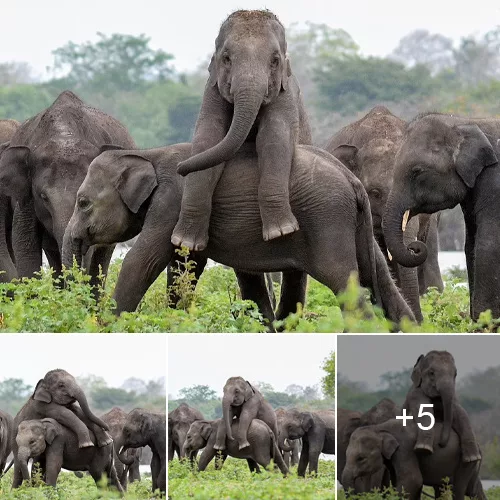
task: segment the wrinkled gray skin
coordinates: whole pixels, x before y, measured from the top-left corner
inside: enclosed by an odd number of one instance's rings
[[[169,444],[168,457],[169,461],[173,459],[176,452],[178,457],[180,459],[185,458],[184,444],[190,425],[195,421],[204,419],[203,413],[196,409],[191,407],[185,403],[181,403],[177,408],[168,413],[168,419]],[[196,457],[196,452],[192,455],[188,455],[191,460]]]
[[[140,481],[141,479],[139,466],[142,448],[132,448],[127,451],[125,456],[133,461],[130,465],[126,466],[119,460],[117,447],[114,447],[114,461],[117,474],[123,489],[126,489],[128,482]],[[127,417],[128,413],[118,407],[113,407],[111,410],[100,416],[101,420],[107,424],[109,428],[109,431],[115,444],[121,434],[121,433]]]
[[[245,141],[256,142],[259,176],[258,195],[263,237],[266,241],[297,231],[300,226],[290,207],[289,194],[289,180],[295,144],[312,144],[311,134],[297,81],[291,73],[284,28],[274,14],[266,10],[239,10],[231,14],[222,24],[215,45],[215,51],[209,67],[209,76],[193,138],[192,157],[180,163],[178,172],[182,175],[210,168],[207,172],[188,175],[183,196],[180,216],[172,235],[172,241],[176,246],[183,245],[193,250],[201,251],[207,246],[213,193],[223,170],[223,163],[233,158]]]
[[[346,451],[352,433],[358,428],[381,423],[396,417],[397,415],[401,415],[401,410],[391,399],[385,398],[364,413],[340,408],[337,409],[337,446],[336,461],[339,481],[341,477],[346,464]],[[388,470],[382,478],[383,486],[389,486],[389,474]]]
[[[12,231],[13,205],[10,197],[0,192],[0,271],[5,271],[0,274],[0,282],[8,282],[17,277],[17,273],[14,262],[14,254],[12,246]],[[8,120],[0,120],[0,159],[2,154],[8,147],[11,139],[21,124],[14,120],[6,119]]]
[[[52,105],[21,125],[11,139],[10,144],[0,157],[0,187],[5,195],[11,198],[16,207],[13,218],[13,247],[17,272],[20,277],[30,277],[39,270],[42,262],[42,247],[50,264],[58,274],[61,270],[61,255],[65,230],[73,212],[77,190],[85,177],[90,162],[101,152],[110,148],[134,148],[135,144],[123,125],[113,118],[99,110],[89,107],[70,91],[63,91]],[[92,285],[97,283],[98,268],[100,264],[105,274],[113,250],[113,246],[92,249],[86,257],[86,266],[92,278]]]
[[[282,426],[279,436],[279,447],[285,451],[291,451],[291,448],[286,445],[286,440],[293,440],[302,439],[302,449],[299,461],[298,470],[298,476],[305,476],[307,467],[309,464],[309,472],[317,474],[318,470],[318,462],[320,453],[331,454],[335,453],[335,410],[300,411],[296,409],[287,410],[282,422]]]
[[[346,489],[352,488],[355,493],[364,493],[376,488],[382,489],[383,479],[389,470],[390,481],[401,495],[404,489],[404,497],[413,500],[420,499],[423,485],[434,487],[436,498],[440,497],[440,489],[444,484],[443,478],[448,477],[454,493],[453,498],[457,500],[463,500],[465,494],[480,499],[486,499],[479,477],[480,462],[463,463],[460,458],[460,442],[457,434],[452,430],[447,446],[437,449],[432,455],[418,456],[413,449],[417,434],[417,424],[409,420],[404,427],[401,420],[392,419],[381,424],[359,428],[352,433],[347,450],[347,462],[341,477],[342,486]],[[441,423],[436,423],[436,433],[441,431]]]
[[[125,465],[131,465],[132,459],[127,456],[126,451],[130,448],[137,448],[149,446],[152,452],[151,466],[152,484],[152,492],[158,489],[162,492],[166,492],[166,464],[167,460],[166,451],[166,414],[161,412],[155,412],[139,408],[135,408],[128,415],[121,434],[115,444],[116,447],[119,451],[119,458]]]
[[[277,464],[280,470],[285,475],[289,472],[277,446],[276,438],[270,427],[260,419],[253,419],[248,429],[248,437],[249,445],[241,449],[236,440],[227,440],[224,452],[224,458],[228,456],[247,460],[251,472],[260,472],[258,464],[266,468],[270,465],[271,458]],[[204,448],[199,461],[198,470],[203,472],[218,452],[214,447],[216,439],[217,429],[223,424],[222,419],[212,421],[200,420],[192,423],[189,429],[185,443],[185,454],[195,453],[200,449]],[[232,423],[232,430],[235,435],[238,431],[239,421],[235,420]]]
[[[19,424],[26,420],[33,420],[47,418],[53,418],[76,434],[79,448],[93,447],[95,445],[90,438],[89,428],[93,431],[96,437],[98,446],[103,447],[113,442],[110,435],[106,431],[110,429],[104,422],[92,413],[83,390],[79,387],[74,377],[64,370],[58,369],[48,372],[43,379],[39,380],[32,396],[19,411],[14,419],[14,432],[12,444],[12,449],[14,456],[14,474],[13,487],[18,487],[22,481],[22,473],[17,454],[17,445],[15,439]]]
[[[404,232],[405,243],[418,239],[427,243],[429,248],[427,259],[418,269],[404,267],[389,258],[382,228],[382,218],[393,182],[394,168],[394,158],[403,138],[406,122],[395,116],[385,106],[376,106],[369,113],[359,120],[344,127],[330,138],[325,149],[339,159],[361,180],[370,200],[374,234],[377,241],[388,262],[389,267],[399,287],[419,322],[423,319],[420,307],[419,294],[425,293],[430,285],[443,291],[443,285],[438,260],[438,234],[437,219],[439,214],[430,215],[422,214],[412,220]]]
[[[11,442],[13,434],[13,419],[11,415],[4,411],[0,410],[0,476],[2,475],[5,469],[7,462],[8,457],[12,450]]]
[[[497,165],[500,154],[500,119],[479,119],[431,113],[418,116],[409,123],[395,161],[394,182],[383,219],[384,236],[393,258],[402,265],[410,267],[422,264],[428,253],[425,244],[416,241],[405,246],[401,229],[402,218],[406,210],[410,210],[410,217],[422,213],[428,214],[453,207],[460,203],[464,214],[466,229],[465,251],[467,264],[472,319],[477,319],[482,311],[490,308],[494,318],[500,317],[500,267],[492,264],[500,260],[500,170]]]
[[[103,447],[92,446],[94,447],[79,448],[77,437],[74,433],[51,418],[27,420],[21,422],[17,430],[16,441],[18,460],[21,466],[23,480],[30,480],[30,474],[28,470],[28,462],[30,458],[39,463],[45,483],[51,486],[56,486],[58,476],[62,468],[72,471],[88,471],[97,484],[101,479],[103,474],[107,475],[109,483],[116,487],[119,491],[123,492],[114,464],[112,442]],[[96,442],[94,434],[90,433],[91,441]]]
[[[441,435],[436,434],[435,427],[425,431],[419,428],[418,435],[415,445],[415,450],[427,453],[432,453],[436,451],[435,441],[443,448],[448,442],[452,428],[459,435],[463,462],[470,462],[479,461],[482,457],[467,413],[458,402],[456,397],[455,386],[457,371],[453,356],[448,351],[437,351],[433,350],[425,355],[420,355],[415,364],[411,377],[413,385],[408,393],[403,407],[414,417],[414,421],[428,427],[430,417],[417,418],[422,404],[433,405],[423,410],[435,416],[436,420],[443,423]]]
[[[278,435],[276,415],[272,407],[264,398],[261,393],[242,377],[238,376],[229,378],[224,385],[222,403],[223,419],[218,428],[216,440],[214,446],[215,450],[224,450],[226,443],[226,436],[229,441],[236,440],[240,450],[249,446],[248,437],[248,429],[253,419],[259,419],[265,422],[272,430],[277,439]],[[232,422],[234,417],[239,419],[238,431],[234,437],[232,433]]]
[[[291,451],[285,451],[280,448],[280,451],[283,456],[284,462],[287,467],[293,466],[298,464],[300,451],[301,447],[301,440],[300,439],[296,440],[288,440],[284,443],[290,448]],[[277,420],[278,436],[279,436],[282,427],[283,421],[286,411],[284,408],[276,408],[275,412]]]
[[[338,160],[321,149],[308,146],[297,146],[290,186],[291,203],[301,225],[302,231],[265,243],[259,235],[261,224],[258,208],[257,192],[258,176],[255,150],[242,148],[235,159],[228,162],[215,192],[208,248],[200,255],[249,273],[297,270],[309,274],[336,293],[345,290],[351,271],[359,271],[361,285],[369,287],[390,320],[397,323],[404,315],[413,320],[414,316],[393,282],[384,257],[374,239],[368,197],[359,180]],[[118,312],[134,310],[149,287],[175,255],[170,237],[178,217],[184,181],[176,172],[177,161],[190,155],[190,144],[180,144],[169,147],[140,151],[107,151],[94,160],[77,196],[78,200],[68,230],[74,241],[90,245],[125,241],[140,233],[135,244],[125,257],[114,293]],[[274,317],[263,275],[254,274],[253,297],[265,317],[271,321]],[[285,282],[282,288],[282,303],[289,296]],[[141,208],[134,212],[128,207],[132,202]]]

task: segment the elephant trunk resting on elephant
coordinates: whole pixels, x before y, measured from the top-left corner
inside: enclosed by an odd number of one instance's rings
[[[321,149],[310,146],[296,146],[290,184],[290,199],[292,208],[302,229],[286,237],[264,242],[260,236],[261,226],[258,204],[258,171],[255,150],[252,146],[240,150],[235,159],[227,162],[214,194],[209,243],[202,255],[249,273],[275,271],[303,271],[326,285],[335,293],[345,290],[351,272],[358,272],[361,284],[370,288],[390,320],[398,323],[404,315],[413,320],[414,316],[393,282],[384,257],[374,239],[368,197],[359,180],[339,161]],[[68,226],[68,243],[65,247],[65,262],[71,262],[74,246],[116,243],[140,234],[135,244],[125,257],[114,294],[118,312],[134,310],[149,287],[174,256],[174,246],[169,241],[179,213],[184,181],[175,171],[179,160],[190,157],[190,144],[180,144],[163,148],[141,151],[107,151],[92,162],[87,176],[79,190],[73,216]],[[260,299],[256,300],[260,309],[270,309],[269,298],[263,277],[256,285]]]

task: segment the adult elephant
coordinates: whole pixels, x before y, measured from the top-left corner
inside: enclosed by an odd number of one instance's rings
[[[282,454],[285,465],[289,468],[291,464],[293,466],[298,464],[301,445],[301,440],[289,440],[285,443],[292,451],[286,451],[279,449]],[[275,409],[275,412],[277,420],[278,435],[280,434],[284,418],[286,414],[286,409],[280,407]]]
[[[112,438],[107,434],[108,426],[100,419],[92,413],[83,390],[79,387],[73,376],[64,370],[59,369],[49,371],[37,384],[33,394],[17,414],[14,419],[14,429],[12,443],[12,449],[14,456],[14,472],[13,487],[19,487],[23,479],[21,464],[19,460],[17,445],[15,440],[20,423],[26,420],[33,420],[47,418],[52,418],[66,427],[76,435],[79,448],[93,447],[94,443],[90,438],[89,429],[94,432],[99,447],[103,447],[112,443]]]
[[[62,468],[72,471],[88,471],[96,483],[102,481],[102,476],[106,473],[109,484],[113,485],[123,494],[123,489],[120,483],[114,464],[112,442],[103,447],[93,447],[79,448],[78,441],[76,434],[52,418],[24,420],[19,425],[16,436],[17,458],[21,468],[23,480],[30,480],[30,474],[28,470],[28,463],[31,457],[34,463],[39,463],[45,483],[51,486],[56,486],[58,476]],[[91,440],[96,443],[95,435],[90,433]]]
[[[31,277],[41,266],[43,249],[51,266],[59,273],[61,269],[61,255],[65,230],[74,208],[77,190],[84,179],[91,161],[103,151],[110,148],[135,148],[135,144],[123,125],[115,119],[101,111],[88,106],[70,91],[63,91],[52,105],[21,125],[11,139],[9,145],[0,157],[0,188],[6,196],[11,198],[16,207],[13,218],[13,247],[16,267],[19,277]],[[92,284],[96,284],[100,265],[106,273],[114,246],[92,248],[86,258],[86,266],[92,278]]]
[[[8,457],[12,450],[11,442],[13,434],[13,419],[11,415],[4,411],[0,410],[0,477],[4,472]]]
[[[434,487],[436,499],[440,496],[442,487],[445,483],[445,478],[449,478],[453,489],[453,497],[458,500],[463,500],[466,494],[477,499],[486,499],[479,477],[480,462],[462,463],[459,436],[453,431],[446,446],[437,448],[432,455],[417,455],[413,449],[417,435],[417,424],[408,420],[404,427],[400,419],[393,419],[377,425],[358,428],[352,433],[347,450],[347,462],[342,474],[342,484],[345,489],[353,489],[355,493],[368,493],[374,488],[383,489],[384,479],[388,472],[392,484],[400,494],[412,500],[420,499],[423,485]],[[442,423],[435,423],[436,431],[441,432]]]
[[[336,461],[339,481],[342,477],[342,474],[346,464],[346,452],[352,433],[358,428],[381,423],[396,417],[401,414],[401,410],[390,398],[385,398],[364,413],[342,408],[337,408],[337,442]],[[389,479],[387,474],[385,481],[384,486],[389,486]]]
[[[201,255],[249,273],[297,270],[309,274],[327,286],[335,293],[345,290],[351,272],[358,272],[361,285],[369,287],[389,318],[397,324],[404,315],[413,320],[414,316],[393,281],[382,253],[374,241],[368,197],[359,180],[338,160],[323,150],[309,146],[297,146],[290,185],[291,202],[302,228],[300,232],[268,242],[263,242],[259,234],[261,226],[257,195],[258,176],[255,149],[251,147],[241,149],[235,159],[227,162],[214,196],[209,245]],[[118,312],[134,310],[149,287],[173,257],[175,252],[170,237],[179,213],[184,181],[176,172],[177,162],[190,156],[191,144],[180,144],[163,148],[140,151],[108,151],[99,156],[91,165],[86,179],[79,190],[73,216],[67,229],[72,238],[65,248],[65,259],[71,260],[71,255],[83,245],[114,243],[128,239],[140,232],[137,241],[125,257],[114,294]],[[255,290],[256,302],[264,315],[272,309],[263,277],[256,276]]]
[[[418,269],[405,267],[397,264],[388,254],[382,228],[382,218],[393,182],[394,170],[394,158],[403,140],[406,122],[392,114],[385,106],[377,106],[359,120],[344,127],[330,138],[325,149],[342,161],[361,181],[368,194],[372,216],[374,235],[382,251],[387,258],[388,264],[397,283],[418,321],[422,320],[419,295],[426,292],[429,286],[437,287],[442,292],[443,286],[438,260],[438,214],[429,215],[423,214],[413,219],[404,229],[404,237],[406,244],[417,239],[426,242],[432,250],[428,252],[427,259]]]
[[[482,311],[490,309],[494,318],[500,317],[500,268],[492,264],[500,259],[500,172],[497,166],[500,153],[500,119],[477,119],[434,113],[416,116],[409,124],[404,139],[396,156],[393,186],[387,203],[383,221],[385,240],[394,259],[403,266],[412,267],[420,265],[425,261],[428,252],[424,243],[416,241],[405,246],[401,225],[405,213],[409,210],[409,217],[422,213],[428,214],[453,207],[460,203],[464,214],[466,229],[465,249],[467,265],[472,318],[477,319]]]
[[[130,465],[126,466],[119,460],[116,446],[114,446],[114,457],[115,467],[118,477],[123,488],[126,489],[128,482],[140,481],[141,479],[139,465],[140,467],[140,459],[142,448],[132,448],[126,451],[126,459],[132,459],[132,463]],[[118,407],[113,407],[110,411],[100,416],[101,420],[107,424],[109,428],[109,431],[115,443],[120,436],[126,421],[128,413]]]
[[[414,366],[411,377],[413,384],[408,393],[403,407],[414,417],[414,421],[425,427],[429,424],[429,413],[443,423],[442,430],[439,440],[435,440],[436,432],[435,426],[425,430],[419,428],[414,450],[434,453],[436,448],[433,444],[437,441],[442,448],[447,445],[452,427],[459,436],[463,462],[481,461],[481,455],[468,414],[458,402],[456,396],[455,385],[457,370],[452,354],[446,351],[438,351],[434,350],[419,356]],[[422,405],[427,405],[425,409],[427,416],[419,418],[421,411]]]
[[[126,451],[130,448],[140,448],[148,445],[152,452],[151,466],[152,484],[152,492],[158,489],[162,492],[166,492],[166,464],[167,460],[166,451],[166,415],[162,412],[155,412],[139,408],[135,408],[128,415],[121,434],[116,443],[116,447],[119,451],[119,458],[125,465],[130,465],[132,460],[126,455]]]
[[[285,451],[291,451],[290,447],[286,445],[286,440],[293,440],[302,439],[302,450],[299,461],[298,470],[298,476],[305,476],[307,467],[309,464],[309,472],[317,474],[319,457],[320,453],[335,454],[335,410],[300,411],[296,409],[287,410],[282,422],[282,427],[279,436],[279,447]]]
[[[182,403],[168,414],[168,425],[169,439],[168,460],[170,461],[174,458],[174,454],[177,453],[178,458],[181,459],[185,457],[184,445],[188,431],[192,423],[198,420],[204,420],[203,414],[198,410],[185,403]],[[196,452],[192,455],[188,455],[191,460],[196,457]]]

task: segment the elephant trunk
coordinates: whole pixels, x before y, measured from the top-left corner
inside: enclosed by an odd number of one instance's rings
[[[443,404],[443,425],[442,429],[440,442],[440,446],[445,447],[448,442],[452,425],[453,411],[453,407],[455,396],[455,390],[453,382],[447,382],[442,384],[438,388],[439,392],[441,396]]]
[[[179,164],[178,173],[184,176],[190,173],[207,169],[215,166],[234,157],[246,139],[254,123],[268,89],[268,81],[267,76],[263,72],[262,75],[242,76],[237,76],[233,78],[231,89],[234,93],[234,112],[232,122],[228,132],[222,141],[208,150],[195,155]]]
[[[351,470],[346,467],[345,467],[343,473],[342,471],[341,482],[343,487],[346,491],[349,489],[353,489],[354,491],[355,478]]]
[[[103,421],[95,415],[91,411],[89,406],[85,395],[81,389],[78,389],[75,394],[75,398],[78,402],[83,412],[87,418],[100,427],[105,430],[109,432],[109,426]]]
[[[402,225],[404,216],[409,207],[403,201],[405,196],[395,195],[393,189],[387,203],[383,219],[383,225],[384,237],[389,251],[396,262],[406,267],[415,267],[421,265],[427,259],[427,247],[422,241],[412,241],[407,247],[404,242]]]
[[[62,249],[62,264],[67,268],[71,268],[73,265],[73,256],[75,257],[76,263],[79,268],[82,264],[83,250],[83,240],[76,238],[71,237],[71,226],[68,227],[64,234]]]
[[[225,395],[223,398],[223,416],[226,429],[226,435],[227,439],[232,440],[230,441],[234,440],[231,427],[232,427],[232,420],[230,414],[230,410],[232,399],[230,396]]]
[[[30,480],[31,477],[28,468],[28,462],[30,458],[30,450],[26,448],[22,447],[23,448],[19,448],[17,455],[17,459],[19,462],[20,467],[22,474],[23,480]]]
[[[278,437],[279,445],[280,449],[284,451],[285,452],[291,452],[293,449],[293,447],[288,446],[286,443],[287,439],[283,432],[280,432]]]
[[[134,457],[127,456],[127,452],[128,448],[124,445],[124,441],[122,436],[120,436],[114,444],[116,452],[120,461],[121,462],[125,465],[128,466],[132,465],[134,461]]]

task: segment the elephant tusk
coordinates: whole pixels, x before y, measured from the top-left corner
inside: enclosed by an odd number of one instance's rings
[[[394,260],[393,259],[391,254],[389,250],[387,250],[387,254],[390,261]]]
[[[408,222],[409,216],[409,210],[408,210],[404,213],[402,223],[402,231],[404,232],[406,228]]]
[[[119,450],[118,454],[121,454],[123,452],[124,448],[124,446],[121,446]]]

